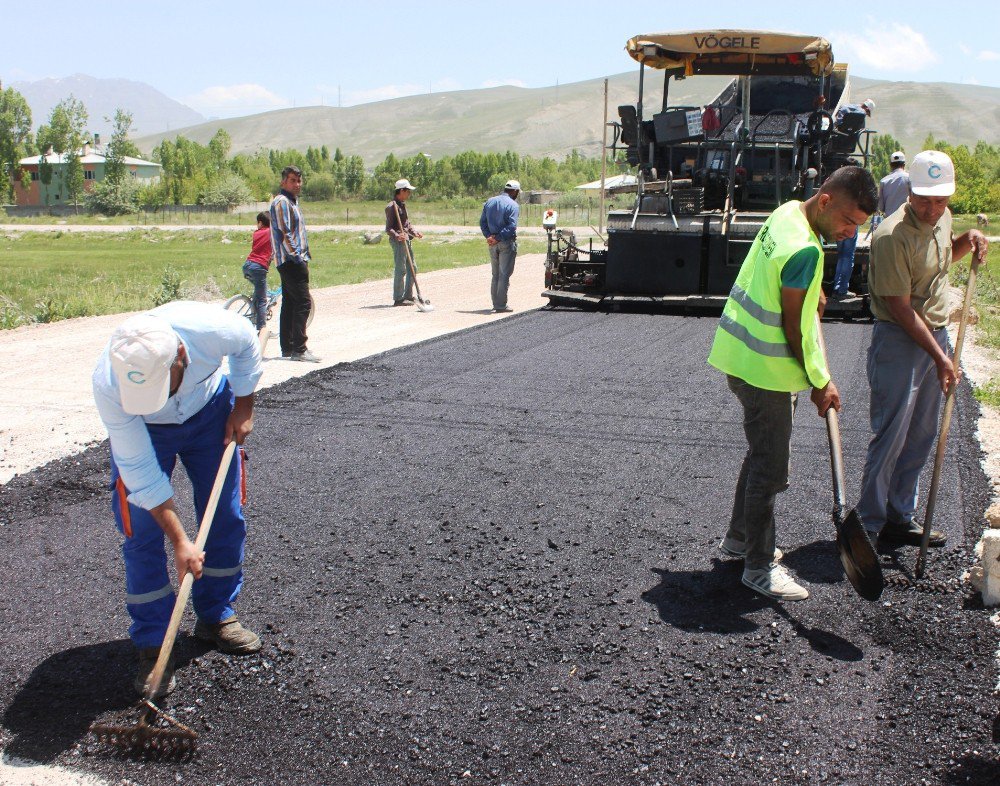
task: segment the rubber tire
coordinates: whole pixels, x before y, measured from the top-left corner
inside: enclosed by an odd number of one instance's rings
[[[228,310],[232,310],[245,317],[254,325],[253,310],[251,298],[246,295],[239,294],[232,297],[225,302],[224,308]]]

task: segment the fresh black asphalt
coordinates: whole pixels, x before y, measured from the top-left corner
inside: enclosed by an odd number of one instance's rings
[[[266,642],[261,656],[227,658],[182,634],[173,711],[201,734],[198,756],[181,762],[110,755],[86,734],[91,721],[130,720],[132,663],[118,541],[108,508],[106,444],[0,485],[0,732],[7,754],[96,773],[116,784],[757,784],[996,784],[1000,757],[995,651],[998,637],[977,597],[961,583],[989,496],[974,432],[978,406],[962,384],[935,522],[949,534],[949,548],[931,553],[929,580],[907,587],[912,548],[883,556],[891,584],[876,605],[858,598],[844,579],[832,541],[830,471],[824,423],[804,396],[796,416],[791,487],[778,501],[778,537],[787,565],[813,592],[808,602],[780,605],[756,596],[739,583],[741,563],[722,559],[716,547],[725,528],[744,443],[736,401],[706,361],[716,318],[542,310],[307,376],[260,393],[251,450],[250,528],[239,614]],[[864,357],[871,330],[866,324],[826,325],[832,367],[846,403],[842,418],[850,498],[855,499],[868,435]]]

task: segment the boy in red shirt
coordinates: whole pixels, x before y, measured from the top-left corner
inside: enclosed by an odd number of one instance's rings
[[[257,229],[253,235],[251,252],[242,268],[244,277],[254,285],[254,291],[252,301],[255,317],[256,328],[258,332],[263,329],[266,323],[267,289],[267,278],[270,262],[273,257],[273,251],[270,230],[270,216],[265,212],[259,212],[257,216]]]

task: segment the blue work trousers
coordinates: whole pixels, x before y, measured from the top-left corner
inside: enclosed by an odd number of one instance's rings
[[[935,441],[942,395],[934,360],[898,324],[876,321],[868,353],[867,372],[870,388],[870,421],[873,434],[868,449],[857,511],[868,532],[880,532],[887,522],[906,525],[911,522],[917,507],[919,477]],[[931,332],[942,350],[948,351],[948,332],[942,328]]]
[[[119,531],[125,536],[122,548],[126,571],[126,606],[132,622],[128,632],[137,648],[158,647],[162,644],[176,596],[168,574],[164,533],[148,511],[125,502],[126,513],[123,517],[123,503],[128,492],[120,482],[119,471],[112,458],[112,508]],[[246,524],[242,512],[242,451],[237,451],[229,470],[205,547],[204,574],[193,583],[192,596],[194,609],[199,619],[209,624],[221,622],[235,613],[232,607],[241,589]],[[159,463],[166,475],[171,476],[178,457],[184,466],[193,488],[195,506],[199,523],[206,507],[223,452],[224,426],[234,406],[234,394],[224,377],[216,393],[204,408],[181,425],[146,425]]]
[[[840,296],[847,293],[853,272],[858,235],[857,229],[852,237],[837,242],[837,260],[834,277],[832,284],[832,291]]]
[[[251,282],[254,288],[252,299],[252,304],[255,321],[255,326],[258,332],[266,326],[267,316],[267,304],[268,300],[267,285],[268,268],[248,260],[242,267],[244,278]]]

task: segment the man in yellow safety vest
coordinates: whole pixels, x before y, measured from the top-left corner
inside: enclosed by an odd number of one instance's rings
[[[728,384],[744,409],[743,427],[749,445],[738,478],[731,521],[720,548],[725,555],[745,559],[742,583],[761,594],[781,600],[805,600],[809,594],[778,563],[782,555],[775,545],[774,505],[777,494],[788,487],[791,427],[798,391],[811,387],[811,398],[822,418],[831,406],[840,411],[840,398],[820,348],[816,317],[826,304],[822,291],[823,253],[820,236],[832,243],[853,235],[877,207],[877,188],[870,174],[859,166],[846,166],[834,172],[815,195],[803,202],[791,200],[774,211],[760,230],[742,266],[723,311],[708,362],[727,375]]]

